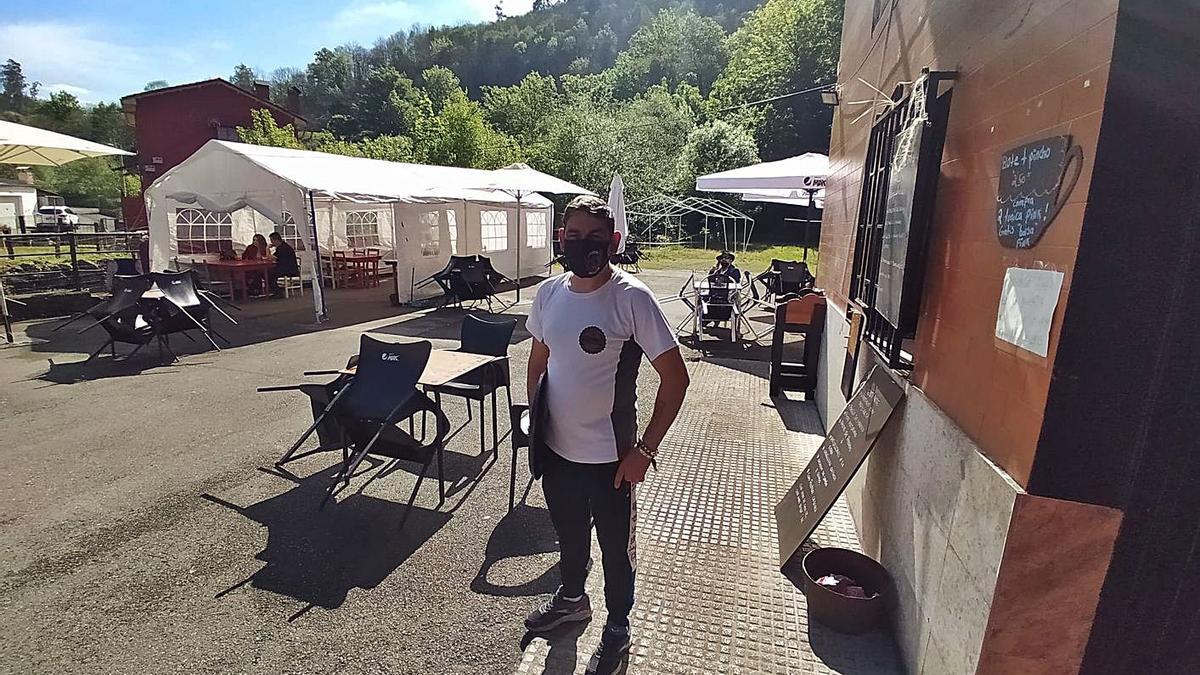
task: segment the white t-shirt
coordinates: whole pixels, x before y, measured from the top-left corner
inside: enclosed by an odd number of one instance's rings
[[[636,277],[614,268],[613,277],[600,288],[583,294],[569,288],[569,272],[545,283],[538,290],[526,325],[530,333],[548,346],[550,353],[547,372],[547,445],[563,458],[580,463],[596,464],[618,461],[618,449],[627,450],[637,441],[636,378],[643,353],[651,361],[678,345],[674,333],[652,292]]]

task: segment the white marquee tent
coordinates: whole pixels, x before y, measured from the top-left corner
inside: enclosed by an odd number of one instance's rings
[[[518,229],[517,200],[505,192],[472,188],[489,183],[492,171],[427,165],[408,164],[214,140],[168,171],[145,190],[154,270],[213,258],[232,245],[241,250],[255,235],[278,231],[297,248],[306,278],[318,276],[316,252],[369,247],[381,248],[385,258],[396,258],[400,301],[410,300],[410,284],[443,268],[451,255],[484,254],[497,270],[512,278],[542,274],[553,252],[553,205],[537,193],[523,198]],[[313,293],[319,317],[324,313],[322,292]],[[435,293],[437,288],[431,284],[416,292]]]

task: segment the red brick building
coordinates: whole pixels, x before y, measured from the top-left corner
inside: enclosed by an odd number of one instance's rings
[[[1196,158],[1200,148],[1200,15],[1195,0],[846,0],[838,79],[840,99],[832,129],[818,281],[830,298],[817,403],[827,425],[845,408],[848,387],[879,366],[905,387],[907,396],[846,493],[865,549],[891,570],[897,585],[896,636],[910,674],[1200,673],[1200,611],[1191,597],[1200,575],[1200,455],[1195,451],[1200,397],[1197,205],[1200,195]],[[1051,157],[1050,170],[1033,169],[1033,162]]]
[[[236,127],[251,125],[251,110],[267,109],[279,125],[291,124],[301,130],[308,122],[294,111],[299,109],[299,92],[294,88],[288,92],[289,110],[271,102],[269,86],[264,83],[256,83],[253,93],[220,78],[208,80],[132,94],[121,99],[128,120],[135,128],[137,154],[127,165],[140,177],[143,188],[149,185],[159,176],[191,155],[209,140],[215,139],[238,141]],[[143,194],[125,196],[123,203],[123,214],[127,229],[146,228],[146,218]]]

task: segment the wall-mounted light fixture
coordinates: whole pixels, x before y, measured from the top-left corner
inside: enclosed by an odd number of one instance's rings
[[[838,106],[840,102],[839,90],[837,85],[833,85],[821,91],[820,96],[823,104],[830,106]]]

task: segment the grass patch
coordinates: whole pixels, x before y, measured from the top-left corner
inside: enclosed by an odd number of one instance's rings
[[[69,270],[71,261],[69,248],[64,245],[56,252],[54,246],[14,246],[13,253],[19,256],[37,255],[39,257],[8,257],[8,250],[0,243],[0,273],[11,272],[30,272],[63,269]],[[81,244],[77,254],[79,260],[92,262],[98,264],[106,260],[136,257],[136,254],[122,251],[96,251],[94,247]]]
[[[661,270],[679,269],[705,272],[714,265],[719,249],[708,249],[678,245],[642,247],[645,255],[641,263],[642,268]],[[791,260],[804,260],[804,246],[751,244],[746,252],[736,254],[735,265],[741,270],[756,274],[768,268],[772,259]],[[809,249],[807,262],[811,272],[815,275],[819,258],[817,249]]]

